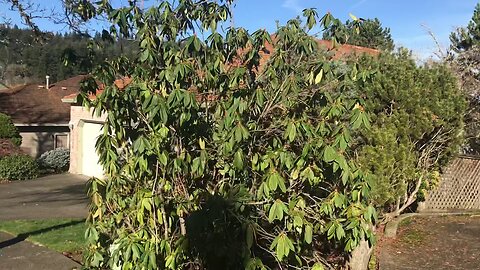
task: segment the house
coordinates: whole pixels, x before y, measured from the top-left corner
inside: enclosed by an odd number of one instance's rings
[[[103,169],[99,162],[99,158],[95,146],[98,137],[102,131],[102,127],[106,117],[105,115],[98,116],[94,115],[92,110],[90,110],[83,106],[77,98],[78,93],[74,93],[64,97],[62,101],[70,106],[70,120],[69,124],[70,128],[70,165],[69,172],[75,174],[81,174],[99,178],[103,177]],[[121,79],[115,81],[116,86],[120,89],[122,89],[131,82],[131,79],[127,78]],[[95,95],[90,95],[91,100],[95,98]],[[97,90],[98,95],[102,90]]]
[[[102,166],[99,163],[99,158],[96,152],[95,145],[97,138],[101,134],[103,124],[106,118],[106,115],[98,116],[94,116],[91,111],[82,106],[77,99],[77,93],[66,95],[62,101],[70,105],[70,167],[69,172],[75,174],[80,174],[102,178],[104,174]],[[376,50],[352,45],[343,45],[333,48],[331,41],[326,41],[318,40],[319,47],[334,51],[334,59],[344,58],[350,55],[358,55],[363,54],[378,55],[380,51]],[[115,81],[115,85],[120,89],[124,88],[131,82],[131,78],[124,78]],[[262,59],[260,65],[264,64],[270,56],[270,53],[261,52]],[[273,48],[271,44],[266,44],[266,50],[271,52]],[[102,93],[100,88],[96,94],[91,95],[90,98],[95,99],[96,95]]]
[[[46,85],[30,84],[16,87],[8,89],[0,90],[0,112],[10,116],[14,124],[19,130],[22,139],[21,150],[33,157],[38,157],[43,153],[50,150],[58,148],[69,148],[70,134],[69,124],[70,118],[70,105],[62,102],[62,97],[71,94],[78,94],[80,87],[80,82],[86,77],[81,75],[49,85],[47,81]]]

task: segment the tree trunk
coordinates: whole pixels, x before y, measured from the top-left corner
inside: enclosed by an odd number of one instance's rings
[[[367,270],[370,259],[373,249],[373,247],[369,245],[368,241],[366,240],[361,240],[359,244],[353,251],[350,256],[350,257],[348,265],[350,270]]]

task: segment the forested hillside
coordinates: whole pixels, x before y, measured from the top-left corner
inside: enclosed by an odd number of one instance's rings
[[[65,79],[75,75],[88,73],[96,66],[105,60],[113,58],[120,55],[135,56],[136,46],[133,42],[126,40],[119,40],[114,43],[104,41],[99,33],[93,37],[88,37],[69,33],[65,34],[53,33],[47,33],[41,36],[35,35],[33,31],[28,29],[21,29],[15,26],[11,27],[4,25],[0,25],[0,83],[10,86],[27,83],[43,81],[46,75],[50,76],[52,82]]]

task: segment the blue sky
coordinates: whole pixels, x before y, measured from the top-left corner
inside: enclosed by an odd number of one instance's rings
[[[335,16],[343,21],[347,20],[350,13],[363,18],[379,18],[383,25],[390,28],[395,43],[409,48],[422,58],[428,57],[436,48],[434,41],[422,25],[429,27],[443,47],[449,47],[449,34],[457,27],[467,25],[479,0],[262,0],[241,0],[236,3],[235,14],[235,25],[244,26],[250,29],[265,28],[269,30],[275,29],[275,20],[279,20],[281,23],[301,13],[302,8],[315,7],[322,14],[329,11]]]
[[[411,49],[421,58],[426,58],[436,50],[435,44],[427,32],[424,26],[429,27],[443,46],[448,47],[449,43],[448,34],[457,27],[467,25],[473,13],[474,8],[479,0],[237,0],[234,12],[234,21],[236,26],[241,26],[253,31],[261,27],[274,32],[277,20],[282,23],[300,14],[303,8],[314,7],[322,14],[329,11],[335,16],[345,21],[349,18],[349,12],[361,18],[379,18],[383,25],[391,29],[391,33],[397,45],[405,46]],[[42,28],[54,31],[61,31],[63,27],[41,22]],[[5,5],[0,4],[0,15],[7,15],[13,18],[13,22],[18,22],[14,15],[8,12]],[[48,1],[36,0],[39,2],[45,4],[49,7],[54,7],[58,5],[56,0]],[[115,0],[118,5],[128,0]],[[146,0],[147,4],[157,2],[156,0]]]

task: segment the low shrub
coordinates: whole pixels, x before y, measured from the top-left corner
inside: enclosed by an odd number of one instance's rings
[[[10,117],[11,116],[5,115],[7,114],[0,113],[0,139],[8,139],[14,144],[18,146],[21,145],[22,139],[17,128],[13,123]]]
[[[38,160],[38,162],[39,166],[43,169],[52,170],[56,172],[63,172],[68,170],[69,166],[70,158],[70,154],[69,149],[62,148],[58,148],[58,149],[51,150],[46,152],[42,154]]]
[[[12,156],[7,156],[0,159],[0,179],[5,180],[25,180],[37,178],[39,174],[39,167],[35,159],[27,155],[10,155]]]

